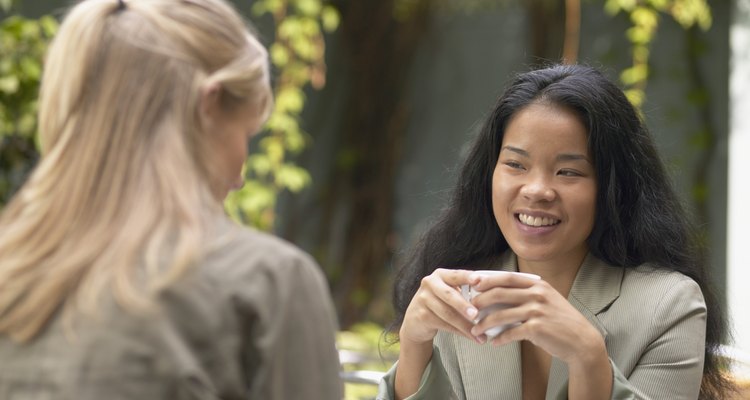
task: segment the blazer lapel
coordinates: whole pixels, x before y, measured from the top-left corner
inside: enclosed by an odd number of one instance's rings
[[[589,253],[582,263],[568,297],[569,302],[591,323],[600,331],[606,342],[608,333],[605,326],[598,320],[597,315],[608,308],[619,296],[624,270],[623,268],[610,266]],[[553,358],[551,365],[546,400],[567,399],[568,377],[567,367],[562,361]]]
[[[500,392],[503,399],[522,399],[521,353],[519,341],[499,347],[488,345],[479,345],[458,335],[452,335],[457,353],[460,374],[466,393],[466,399],[495,399]],[[608,307],[619,297],[621,283],[624,272],[623,268],[610,266],[589,253],[582,263],[567,300],[590,322],[600,331],[606,342],[607,331],[604,325],[598,320],[597,315]],[[546,399],[551,400],[567,399],[568,373],[566,364],[553,357],[550,369]],[[516,255],[512,251],[508,251],[491,263],[486,267],[507,271],[518,271]],[[500,364],[488,360],[503,360]]]
[[[457,352],[460,372],[466,399],[471,400],[497,399],[522,400],[522,394],[520,344],[515,342],[498,347],[489,344],[479,345],[461,336],[453,335]]]
[[[473,400],[493,399],[522,400],[521,364],[520,342],[514,342],[498,347],[489,344],[479,345],[458,335],[454,335],[461,375],[464,384],[466,399]],[[517,265],[516,256],[509,250],[500,257],[489,262],[484,268],[508,271],[517,271]],[[499,363],[495,360],[503,360]]]

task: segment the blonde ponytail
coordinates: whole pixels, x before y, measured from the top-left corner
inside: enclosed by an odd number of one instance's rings
[[[198,105],[201,88],[213,83],[221,86],[230,103],[253,101],[259,114],[267,114],[271,104],[267,54],[234,10],[222,0],[127,0],[122,8],[116,0],[86,0],[73,7],[62,24],[47,57],[40,95],[40,143],[43,157],[30,178],[0,216],[0,332],[22,342],[33,339],[61,307],[65,313],[94,312],[102,293],[111,291],[120,305],[133,311],[148,306],[155,291],[176,281],[199,260],[212,239],[214,224],[223,211],[212,187],[217,179],[212,166],[208,134],[200,129]]]

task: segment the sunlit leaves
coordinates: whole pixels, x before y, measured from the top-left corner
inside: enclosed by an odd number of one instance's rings
[[[276,107],[280,112],[299,113],[302,109],[304,105],[305,99],[304,93],[298,88],[289,86],[282,88],[277,95],[276,100]]]
[[[626,85],[633,85],[646,79],[648,75],[648,67],[643,64],[639,64],[623,70],[620,76],[621,81]]]
[[[340,16],[337,10],[331,6],[328,5],[323,7],[321,11],[321,20],[323,28],[326,32],[331,32],[335,31],[340,23]]]
[[[683,0],[681,1],[675,1],[671,11],[671,13],[675,20],[685,28],[687,28],[697,24],[701,29],[706,30],[711,27],[712,17],[709,6],[705,0]]]
[[[322,3],[318,0],[295,0],[294,4],[300,15],[316,18],[320,16],[322,9]]]
[[[305,169],[289,163],[285,163],[281,165],[276,174],[276,182],[278,185],[286,188],[293,192],[297,192],[301,190],[310,183],[310,175]]]
[[[386,372],[392,365],[399,355],[399,342],[384,343],[383,338],[384,327],[371,322],[361,322],[351,326],[348,330],[338,332],[336,338],[336,347],[344,354],[342,367],[344,371],[362,370]],[[353,383],[345,383],[346,399],[360,399],[375,398],[377,394],[377,386]]]
[[[46,16],[36,20],[12,16],[0,21],[0,205],[6,201],[24,181],[38,156],[35,144],[35,136],[37,128],[36,117],[38,106],[37,96],[42,72],[42,60],[49,41],[57,29],[57,21],[51,17]],[[0,4],[4,11],[9,11],[13,2],[6,1]]]
[[[41,62],[47,47],[48,42],[57,30],[57,23],[52,17],[46,16],[38,20],[31,20],[16,16],[12,16],[0,22],[0,136],[9,135],[18,135],[31,138],[35,133],[36,128],[37,96],[42,70]]]
[[[243,189],[230,195],[225,204],[229,214],[238,220],[267,230],[273,227],[277,197],[283,191],[298,192],[308,186],[311,180],[309,173],[291,161],[289,157],[302,151],[308,142],[308,135],[300,127],[300,116],[306,101],[304,90],[309,85],[317,89],[325,84],[324,40],[323,33],[335,31],[341,20],[336,9],[318,0],[259,0],[254,3],[252,10],[255,15],[271,14],[275,24],[275,41],[268,47],[275,78],[275,107],[265,126],[266,134],[258,143],[256,151],[248,157],[246,164],[246,183]]]
[[[630,102],[640,109],[645,99],[645,89],[649,74],[648,62],[650,53],[649,48],[655,37],[659,24],[660,13],[667,13],[685,29],[696,25],[705,30],[710,27],[712,19],[710,8],[706,0],[607,0],[605,4],[605,10],[612,15],[622,12],[628,13],[632,25],[625,34],[632,45],[632,65],[621,73],[620,78],[625,87],[625,92]]]

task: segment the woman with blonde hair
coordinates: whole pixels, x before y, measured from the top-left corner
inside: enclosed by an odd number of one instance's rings
[[[334,342],[335,316],[324,278],[311,257],[275,237],[236,226],[224,216],[221,199],[240,183],[248,140],[259,130],[272,105],[267,53],[234,10],[222,0],[86,0],[71,8],[48,52],[40,96],[40,130],[41,162],[0,218],[0,398],[111,399],[341,399],[338,360]]]

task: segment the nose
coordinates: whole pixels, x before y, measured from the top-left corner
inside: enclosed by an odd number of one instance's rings
[[[548,178],[539,174],[532,176],[530,176],[528,181],[521,187],[521,195],[526,199],[532,201],[544,201],[548,202],[553,201],[556,197],[556,193]]]

